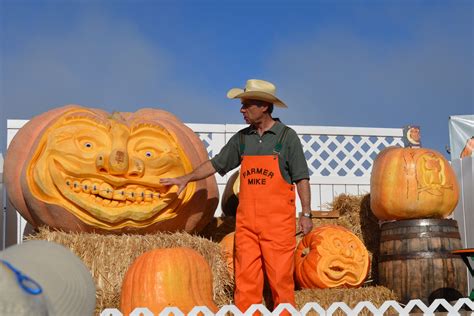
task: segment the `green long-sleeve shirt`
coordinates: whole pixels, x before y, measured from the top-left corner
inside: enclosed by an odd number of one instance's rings
[[[284,130],[285,126],[283,123],[277,121],[273,126],[260,137],[256,130],[251,126],[243,129],[234,135],[216,156],[211,159],[212,165],[221,176],[240,165],[241,159],[240,132],[244,137],[245,148],[243,154],[252,156],[257,155],[270,155],[274,152],[275,146]],[[283,146],[280,152],[279,164],[282,177],[289,183],[293,183],[303,179],[309,179],[309,172],[301,143],[295,131],[290,128],[287,133],[283,142]]]

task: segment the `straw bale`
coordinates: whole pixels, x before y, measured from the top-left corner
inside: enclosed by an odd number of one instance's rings
[[[370,286],[368,287],[350,289],[345,288],[327,289],[307,289],[295,292],[296,308],[301,309],[307,303],[312,302],[316,302],[322,307],[327,310],[332,303],[339,302],[345,302],[350,308],[354,308],[360,301],[371,301],[378,309],[386,300],[396,300],[397,298],[394,292],[383,286]],[[373,315],[370,311],[365,308],[357,315]],[[339,309],[332,315],[347,315]],[[318,315],[314,312],[311,312],[306,315]]]
[[[47,228],[40,228],[36,234],[31,235],[26,239],[39,239],[51,241],[61,244],[69,248],[82,259],[85,264],[90,270],[96,283],[97,295],[96,315],[106,308],[118,308],[119,306],[122,281],[128,268],[135,259],[146,251],[157,248],[189,247],[200,253],[210,265],[213,275],[214,300],[218,306],[229,304],[232,296],[233,282],[227,269],[226,260],[219,244],[200,237],[183,232],[171,233],[159,233],[147,235],[106,235],[90,233],[67,233],[59,231],[54,231]]]

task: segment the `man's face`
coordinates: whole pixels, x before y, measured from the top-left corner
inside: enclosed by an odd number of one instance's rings
[[[244,119],[245,120],[247,124],[253,124],[260,121],[268,107],[267,103],[263,101],[248,99],[242,99],[241,103],[242,105],[240,111],[243,115]]]

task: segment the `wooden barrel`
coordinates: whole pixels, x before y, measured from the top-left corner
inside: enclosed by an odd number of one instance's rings
[[[405,303],[412,299],[420,299],[426,304],[430,304],[434,299],[441,298],[451,301],[467,296],[467,273],[466,268],[460,256],[452,254],[451,251],[462,248],[457,222],[449,219],[419,219],[415,220],[406,220],[384,223],[381,228],[380,250],[378,263],[379,277],[379,283],[393,290],[398,297],[400,302]]]

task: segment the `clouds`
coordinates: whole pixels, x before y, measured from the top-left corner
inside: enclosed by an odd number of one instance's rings
[[[442,150],[448,139],[447,119],[449,115],[473,113],[473,27],[472,4],[460,1],[455,4],[428,4],[404,2],[395,4],[335,4],[301,1],[296,3],[281,1],[270,7],[262,4],[244,13],[236,2],[231,4],[208,2],[204,5],[142,1],[137,5],[133,2],[69,2],[45,1],[46,5],[9,3],[1,17],[5,27],[2,36],[1,104],[4,118],[29,118],[53,107],[71,103],[103,108],[108,111],[132,111],[144,107],[159,107],[172,112],[187,123],[243,123],[238,111],[238,102],[224,99],[227,88],[243,86],[247,78],[261,78],[276,82],[280,96],[289,104],[290,109],[274,113],[290,124],[343,126],[398,127],[408,124],[422,125],[424,145]]]
[[[57,18],[54,24],[61,27],[44,26],[38,18],[32,21],[17,22],[13,17],[9,19],[12,25],[3,33],[2,48],[1,91],[0,95],[2,126],[7,119],[27,119],[56,107],[68,104],[75,104],[101,108],[107,111],[121,111],[132,112],[144,107],[157,107],[170,111],[186,122],[206,122],[206,116],[195,115],[201,112],[220,114],[212,95],[198,82],[193,82],[191,70],[186,77],[177,71],[179,62],[174,55],[168,44],[159,38],[152,39],[139,30],[138,23],[94,10],[86,10],[69,19],[68,14]],[[0,144],[2,149],[6,144],[6,127],[2,127]],[[15,24],[25,27],[23,23],[29,23],[31,27],[30,32],[22,32],[16,28]]]
[[[71,103],[103,108],[107,110],[133,111],[139,108],[151,106],[162,107],[183,114],[184,108],[174,104],[192,104],[196,98],[205,101],[208,97],[200,92],[195,86],[189,86],[186,80],[181,80],[175,71],[177,62],[171,52],[166,49],[166,44],[159,41],[153,41],[142,34],[132,22],[124,20],[116,20],[107,15],[95,13],[86,13],[76,22],[64,24],[64,29],[26,38],[19,52],[5,57],[4,78],[9,78],[1,83],[5,89],[2,100],[9,106],[6,111],[9,118],[28,118],[56,106]],[[183,90],[195,97],[190,98],[183,95]]]
[[[64,25],[64,30],[27,39],[20,54],[10,56],[7,60],[5,72],[9,80],[5,82],[7,88],[6,97],[11,107],[20,106],[27,111],[32,110],[27,106],[35,104],[41,107],[48,108],[55,104],[74,102],[82,102],[109,107],[140,100],[131,100],[135,94],[140,95],[149,88],[148,83],[158,83],[164,79],[169,69],[170,59],[147,41],[128,23],[111,24],[101,15],[88,15],[76,25]],[[118,100],[122,101],[118,104],[113,104]]]

